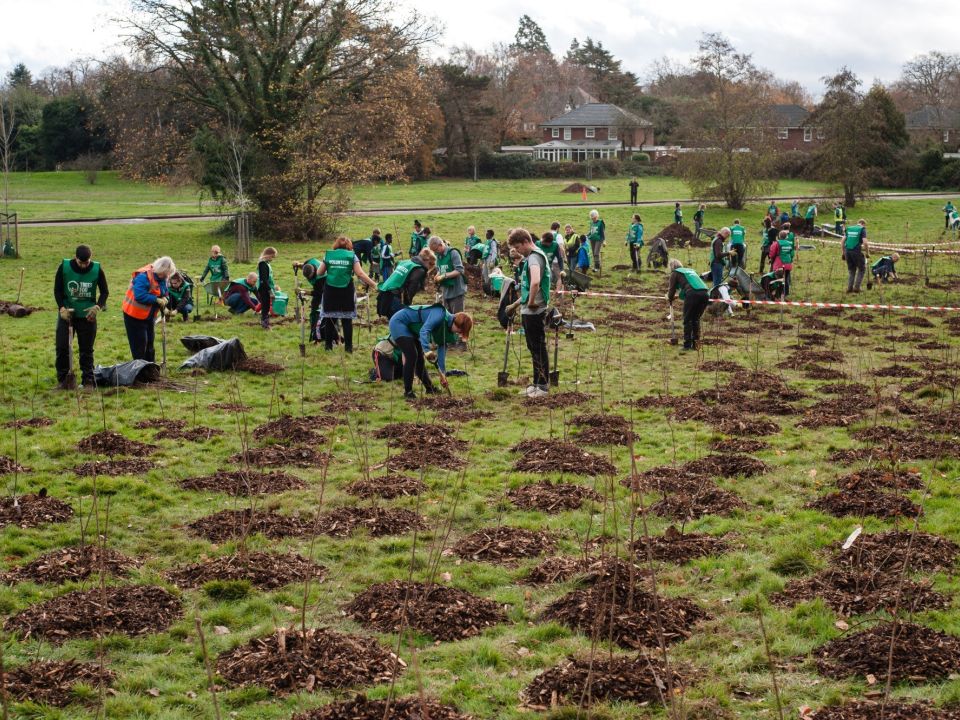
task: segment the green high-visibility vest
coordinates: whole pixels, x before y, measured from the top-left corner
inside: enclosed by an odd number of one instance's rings
[[[431,338],[438,346],[456,344],[460,339],[458,335],[452,331],[451,326],[454,316],[448,312],[444,311],[444,321],[441,326],[433,330],[431,334]],[[435,303],[434,305],[410,305],[409,309],[418,311],[418,316],[422,318],[422,310],[436,307],[444,307]],[[423,326],[423,320],[418,320],[407,327],[415,336],[418,335]]]
[[[209,272],[211,282],[217,282],[222,281],[227,274],[224,272],[225,260],[224,256],[220,255],[216,259],[212,258],[208,259],[206,268]]]
[[[168,294],[176,301],[178,305],[185,296],[189,296],[192,286],[192,285],[184,280],[179,290],[174,289],[172,285],[168,285]]]
[[[844,246],[846,250],[855,250],[861,242],[863,226],[858,224],[846,228]]]
[[[324,255],[324,263],[326,267],[326,283],[330,286],[336,288],[345,288],[351,283],[353,276],[353,267],[356,260],[355,252],[342,248],[328,251]]]
[[[424,237],[417,231],[411,233],[411,242],[408,255],[412,257],[418,254],[423,247],[424,243]]]
[[[437,266],[438,274],[444,274],[454,270],[453,254],[458,251],[451,247],[448,247],[447,251],[437,257]],[[457,282],[459,278],[446,278],[438,283],[445,287],[453,287]]]
[[[887,256],[882,257],[876,262],[870,268],[875,271],[883,264],[891,262],[891,257]]]
[[[497,275],[490,278],[490,284],[492,289],[498,296],[501,292],[505,278],[505,277],[501,275]]]
[[[808,219],[812,219],[815,215],[815,206],[810,205],[807,209],[805,214],[805,218]]]
[[[602,240],[605,234],[605,223],[601,218],[596,221],[591,223],[587,236],[589,240],[594,241]]]
[[[560,256],[560,247],[555,238],[550,244],[545,243],[541,240],[535,242],[535,245],[541,249],[547,258],[549,263],[551,263]]]
[[[745,245],[745,236],[746,232],[743,226],[734,224],[730,229],[731,231],[731,239],[730,241],[731,245]]]
[[[674,270],[684,276],[687,280],[691,290],[707,290],[707,286],[696,272],[689,268],[680,267]],[[686,298],[686,287],[680,290],[679,296],[681,300]]]
[[[314,267],[316,271],[312,278],[307,278],[307,282],[309,283],[311,287],[315,287],[316,283],[324,277],[320,275],[319,271],[320,261],[316,258],[311,258],[304,263],[305,266],[310,265]]]
[[[637,245],[641,247],[644,245],[643,237],[644,233],[644,226],[640,223],[632,223],[629,234],[629,243],[632,245]]]
[[[404,260],[395,267],[388,278],[377,287],[380,292],[397,290],[403,286],[409,274],[418,264],[410,260]]]
[[[62,272],[64,292],[64,303],[65,307],[74,309],[77,315],[95,305],[97,284],[100,273],[100,264],[94,260],[91,268],[86,273],[80,274],[75,272],[70,265],[70,259],[64,259],[62,265]]]
[[[482,244],[483,240],[479,237],[474,234],[465,238],[465,242],[464,246],[469,249],[474,249],[478,244]]]
[[[540,295],[541,301],[540,305],[545,306],[549,304],[550,286],[550,261],[542,250],[535,246],[532,252],[540,256],[544,260],[542,275],[540,282]],[[521,304],[526,305],[529,297],[531,282],[528,258],[523,264],[521,279],[520,296]]]
[[[790,264],[793,262],[795,254],[795,245],[793,237],[789,236],[783,240],[779,240],[779,260],[785,264]]]
[[[380,262],[381,243],[382,241],[378,240],[373,243],[371,250],[370,256],[372,262]]]

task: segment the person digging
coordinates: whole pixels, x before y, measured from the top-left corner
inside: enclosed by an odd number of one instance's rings
[[[521,269],[520,286],[520,297],[508,309],[508,315],[513,315],[519,308],[526,343],[532,357],[533,369],[533,383],[519,394],[534,398],[542,397],[549,392],[549,355],[546,338],[546,321],[550,295],[550,264],[544,252],[536,246],[530,233],[522,228],[516,228],[508,235],[508,243],[511,249],[517,251],[524,259]]]
[[[309,341],[315,343],[320,341],[317,333],[317,327],[320,315],[320,306],[322,301],[325,282],[325,276],[318,271],[321,263],[319,259],[314,257],[302,262],[293,262],[294,273],[301,271],[304,278],[311,288],[310,296],[311,298],[309,320]]]
[[[249,310],[259,313],[260,305],[257,299],[258,281],[258,276],[256,272],[250,272],[244,279],[231,281],[223,298],[224,304],[228,307],[231,314],[241,314]]]
[[[768,300],[782,300],[784,293],[784,272],[783,268],[778,268],[777,270],[767,273],[760,277],[760,284]]]
[[[89,246],[81,245],[76,248],[74,259],[63,259],[55,275],[54,295],[59,311],[55,335],[56,360],[55,364],[59,389],[73,389],[75,382],[72,372],[72,349],[71,336],[77,336],[82,385],[86,389],[94,389],[94,346],[97,330],[97,319],[99,312],[105,309],[108,296],[107,282],[99,262],[92,261],[92,252]]]
[[[900,258],[899,253],[894,253],[889,256],[884,256],[871,266],[871,273],[874,282],[881,282],[886,283],[890,281],[891,277],[895,280],[899,280],[895,267]],[[868,282],[867,288],[872,290],[872,283]]]
[[[133,360],[155,361],[154,341],[155,319],[158,313],[166,309],[168,302],[167,280],[178,270],[170,256],[164,256],[133,272],[122,306],[125,328]]]
[[[434,273],[437,263],[436,254],[426,246],[418,255],[399,263],[386,279],[378,285],[377,306],[377,312],[379,316],[390,318],[403,307],[411,305],[416,294],[425,289],[428,277]]]
[[[445,360],[447,347],[461,340],[468,340],[473,324],[471,316],[464,312],[453,315],[438,305],[416,305],[403,308],[394,314],[389,321],[390,340],[402,353],[404,392],[405,399],[416,399],[416,394],[413,390],[413,380],[415,376],[421,381],[427,394],[436,394],[440,392],[433,384],[425,367],[425,361],[436,365],[441,375],[441,383],[445,385]]]
[[[168,306],[164,311],[168,313],[168,317],[175,312],[181,315],[182,321],[186,322],[194,307],[192,293],[192,284],[185,279],[181,272],[177,272],[171,276],[168,286],[169,302]]]
[[[848,278],[847,293],[859,293],[861,284],[866,271],[866,259],[869,255],[866,243],[866,223],[864,219],[860,219],[857,224],[848,226],[844,234],[844,241],[842,253],[842,258],[846,263],[848,271]]]
[[[673,302],[676,295],[683,301],[683,326],[684,336],[683,351],[698,350],[700,337],[700,320],[709,302],[709,295],[707,286],[696,272],[689,268],[685,268],[679,260],[675,258],[669,261],[670,276],[667,294],[667,298],[670,308],[668,319],[673,319]]]

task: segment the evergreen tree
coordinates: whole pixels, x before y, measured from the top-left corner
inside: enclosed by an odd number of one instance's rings
[[[18,63],[7,76],[7,82],[11,88],[30,88],[33,84],[32,74],[26,66],[22,63]]]
[[[542,53],[551,54],[551,49],[542,28],[528,15],[524,14],[519,20],[519,24],[514,41],[510,47],[524,52],[535,53]]]

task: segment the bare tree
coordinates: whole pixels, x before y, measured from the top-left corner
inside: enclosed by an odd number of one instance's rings
[[[15,110],[6,93],[0,93],[0,166],[2,166],[3,180],[3,196],[4,214],[9,216],[9,176],[13,163],[13,143],[16,136]]]
[[[953,53],[943,53],[936,50],[916,57],[904,64],[899,84],[911,96],[917,105],[928,107],[932,113],[938,130],[946,129],[947,112],[960,106],[960,55]]]

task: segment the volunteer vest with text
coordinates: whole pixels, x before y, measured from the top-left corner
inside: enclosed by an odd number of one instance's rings
[[[859,224],[847,228],[845,234],[845,240],[844,245],[845,249],[850,250],[857,249],[861,242],[862,228]]]
[[[731,237],[730,241],[731,245],[744,245],[745,237],[746,232],[744,227],[740,225],[733,225],[731,228]]]
[[[217,282],[223,280],[225,276],[224,269],[225,260],[223,256],[219,256],[215,259],[213,258],[209,258],[207,264],[207,268],[210,274],[210,281]]]
[[[689,268],[681,268],[675,268],[675,272],[679,273],[687,279],[691,290],[706,290],[707,286],[696,272]],[[680,290],[679,297],[684,300],[686,296],[686,288]]]
[[[329,286],[336,288],[346,288],[351,282],[353,275],[353,267],[355,260],[355,255],[353,251],[341,248],[325,252],[324,261],[327,270],[326,275],[326,281]]]
[[[543,260],[543,265],[540,285],[541,305],[545,305],[549,304],[550,287],[550,262],[544,252],[539,248],[535,246],[532,252],[540,256]],[[529,264],[529,258],[524,262],[521,280],[520,299],[522,304],[526,304],[529,296],[531,282]]]
[[[783,240],[779,240],[779,260],[785,264],[790,264],[793,262],[795,253],[795,246],[794,237],[789,236]]]
[[[63,283],[65,292],[64,303],[66,307],[74,309],[77,313],[84,312],[95,304],[96,287],[100,272],[100,265],[97,261],[92,263],[92,267],[85,274],[76,273],[72,268],[69,259],[64,259],[62,266]]]
[[[410,260],[406,260],[397,264],[387,280],[383,282],[377,287],[380,292],[391,291],[400,289],[406,281],[408,275],[417,264]]]
[[[454,267],[454,253],[459,251],[449,247],[445,253],[437,257],[437,266],[438,274],[444,274],[453,271]],[[457,283],[457,278],[449,278],[441,281],[439,284],[446,287],[452,287]]]

